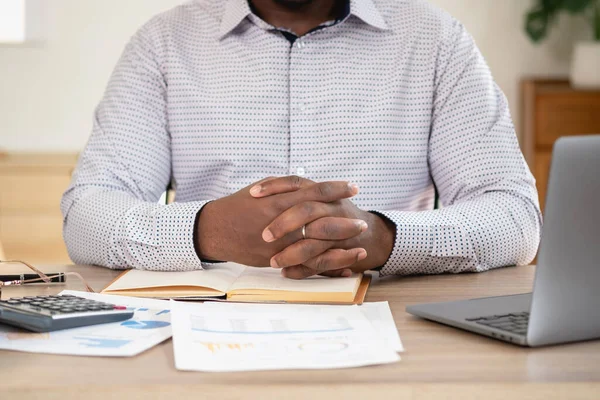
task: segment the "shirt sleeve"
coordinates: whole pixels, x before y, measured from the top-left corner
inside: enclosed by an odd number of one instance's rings
[[[77,264],[93,264],[113,268],[133,268],[153,270],[187,270],[202,269],[202,264],[194,249],[194,226],[196,215],[206,202],[175,203],[170,205],[158,204],[159,199],[171,180],[171,154],[166,112],[166,86],[161,69],[160,53],[162,46],[156,19],[145,26],[131,39],[113,73],[104,96],[94,115],[93,131],[86,147],[81,156],[70,186],[63,196],[61,206],[63,217],[63,234],[71,259]]]
[[[398,274],[403,275],[472,272],[478,272],[504,266],[529,264],[533,259],[538,249],[542,221],[535,181],[522,155],[515,132],[506,98],[494,81],[487,65],[471,37],[457,21],[446,34],[437,56],[434,103],[428,156],[431,174],[439,192],[443,208],[439,210],[412,212],[375,210],[396,224],[397,232],[393,251],[388,261],[381,270],[382,275]]]

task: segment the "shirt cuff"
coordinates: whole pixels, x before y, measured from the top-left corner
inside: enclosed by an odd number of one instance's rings
[[[196,202],[178,203],[176,202],[168,205],[158,212],[157,221],[157,229],[158,241],[161,251],[161,255],[164,263],[174,267],[179,271],[203,269],[203,265],[196,252],[194,240],[195,223],[197,214],[209,201],[200,201]]]
[[[396,236],[394,246],[391,254],[387,262],[379,271],[380,276],[397,275],[409,275],[419,273],[420,267],[426,264],[431,256],[433,245],[433,241],[431,233],[432,227],[418,223],[411,223],[411,221],[417,214],[413,212],[391,211],[383,211],[373,210],[373,212],[386,218],[396,225]]]

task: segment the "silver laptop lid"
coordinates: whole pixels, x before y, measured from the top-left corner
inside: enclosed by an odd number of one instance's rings
[[[528,343],[533,346],[589,339],[600,336],[600,135],[562,138],[555,144],[549,182],[543,230],[529,324]]]

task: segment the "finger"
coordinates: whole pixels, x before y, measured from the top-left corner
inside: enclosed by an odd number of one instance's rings
[[[353,273],[351,269],[340,269],[342,270],[337,270],[327,271],[319,275],[323,276],[335,278],[338,277],[349,277],[353,275]]]
[[[293,192],[310,186],[316,182],[296,176],[285,176],[287,177],[282,177],[260,181],[250,189],[250,194],[256,198],[260,198],[283,193]]]
[[[321,254],[314,258],[303,263],[303,265],[307,266],[315,271],[319,274],[332,270],[336,270],[350,267],[360,261],[364,260],[367,256],[366,250],[362,248],[356,248],[348,250],[340,249],[331,249]]]
[[[265,178],[255,183],[254,185],[259,185],[266,182],[277,179],[279,179],[279,177],[271,176],[266,178]]]
[[[265,228],[262,234],[263,239],[267,242],[272,242],[306,226],[306,238],[325,240],[345,240],[353,238],[368,230],[368,226],[366,222],[362,220],[337,217],[330,217],[334,212],[334,207],[327,203],[313,202],[304,202],[292,207],[281,214],[270,224]]]
[[[331,249],[312,259],[306,262],[301,266],[292,266],[284,269],[284,276],[293,279],[303,279],[314,275],[321,274],[334,270],[346,269],[360,261],[364,260],[367,256],[366,250],[361,248],[351,250]]]
[[[325,252],[336,244],[333,242],[308,239],[306,240],[301,240],[289,246],[282,251],[271,258],[270,265],[274,268],[284,268],[299,265]]]
[[[322,240],[333,240],[338,241],[351,239],[367,231],[368,229],[368,224],[364,220],[335,217],[324,217],[306,225],[306,237],[308,238]]]
[[[296,205],[284,211],[263,230],[262,237],[266,242],[272,242],[279,239],[285,235],[300,229],[311,222],[328,215],[333,211],[331,205],[319,202],[305,202]]]
[[[297,204],[314,201],[318,202],[329,203],[353,197],[359,192],[358,186],[347,182],[325,182],[321,183],[316,183],[310,186],[291,193],[281,194],[273,206],[283,211],[288,209]]]
[[[303,265],[299,265],[290,267],[281,270],[281,275],[286,278],[298,280],[303,279],[315,275],[313,270]]]

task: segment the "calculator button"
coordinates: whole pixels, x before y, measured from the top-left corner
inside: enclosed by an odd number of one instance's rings
[[[20,304],[20,301],[12,299],[10,299],[6,301],[7,304],[16,305]]]
[[[75,312],[75,309],[70,307],[64,307],[60,309],[61,312],[66,313],[70,313]]]
[[[124,306],[113,306],[113,309],[118,310],[125,310],[128,308]]]

